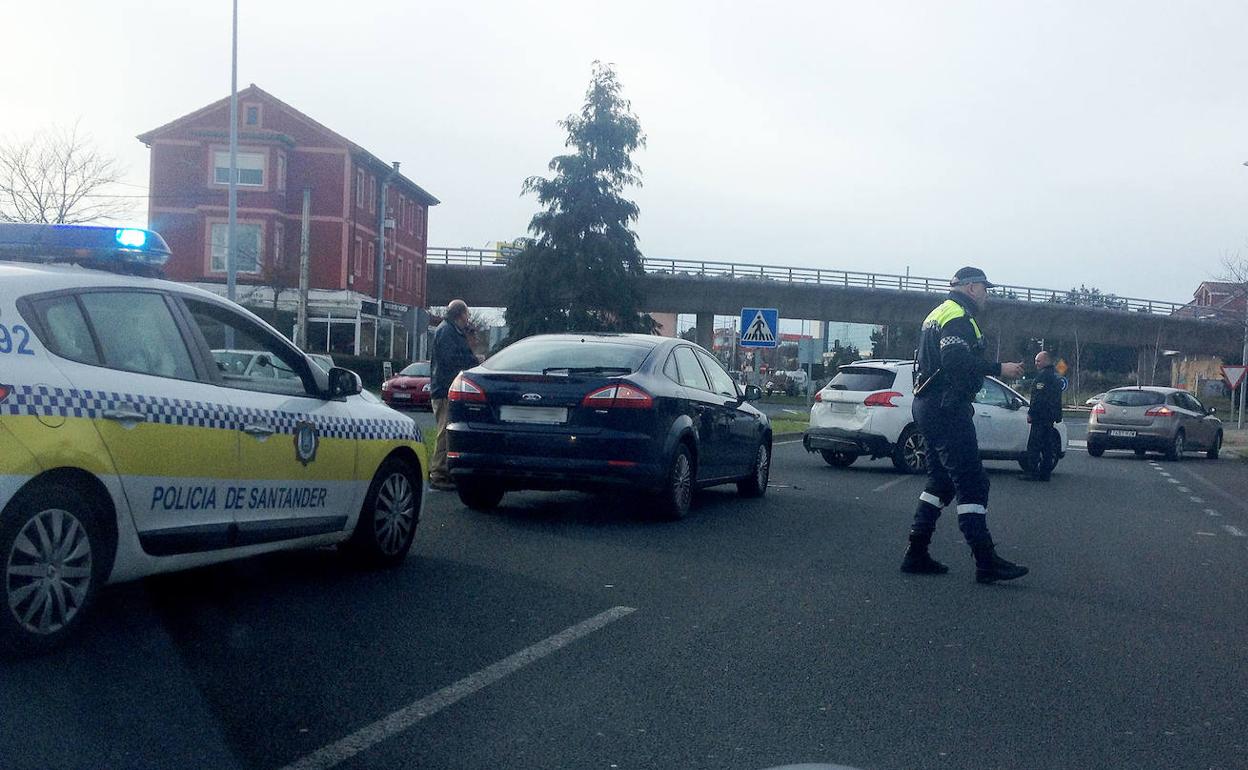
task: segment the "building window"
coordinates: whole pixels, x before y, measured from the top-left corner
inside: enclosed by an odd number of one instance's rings
[[[264,153],[248,152],[237,152],[237,184],[241,186],[263,187],[265,183],[265,177],[266,157]],[[229,175],[230,157],[228,151],[214,151],[214,183],[224,185],[229,183]]]
[[[249,126],[260,126],[260,105],[249,104],[245,106],[245,124]]]
[[[363,170],[357,170],[356,189],[356,206],[361,209],[364,208],[366,192],[366,178]]]
[[[287,159],[284,153],[277,154],[277,188],[280,192],[286,190],[287,184]]]
[[[376,243],[371,240],[368,245],[368,259],[367,263],[369,269],[368,276],[375,278],[376,274]]]
[[[371,176],[368,179],[368,193],[369,209],[370,213],[376,213],[376,187]]]
[[[397,256],[397,274],[396,279],[397,287],[401,290],[405,288],[405,279],[406,275],[404,269],[404,261],[402,256]]]
[[[236,228],[237,246],[235,272],[257,274],[262,263],[263,227],[259,224],[249,224],[237,223]],[[226,273],[226,266],[228,235],[228,223],[212,223],[211,228],[211,272]]]

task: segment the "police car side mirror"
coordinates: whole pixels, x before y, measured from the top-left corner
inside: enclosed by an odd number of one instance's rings
[[[333,366],[328,373],[329,389],[329,398],[340,398],[361,393],[363,389],[360,377],[353,371]]]
[[[747,385],[744,389],[744,400],[748,402],[756,401],[762,399],[762,391],[757,385]]]

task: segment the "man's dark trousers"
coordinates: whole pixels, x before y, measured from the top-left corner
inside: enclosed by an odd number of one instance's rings
[[[1056,465],[1060,442],[1060,433],[1054,428],[1054,423],[1046,421],[1037,421],[1033,419],[1031,423],[1027,449],[1027,465],[1030,473],[1043,480],[1048,480],[1053,469]]]
[[[919,535],[931,535],[944,506],[957,498],[960,529],[969,544],[981,543],[990,539],[985,519],[990,483],[981,461],[973,419],[974,409],[971,403],[959,403],[946,406],[940,404],[940,397],[916,398],[913,408],[917,426],[924,437],[927,450],[926,458],[928,481],[916,512],[912,533]]]

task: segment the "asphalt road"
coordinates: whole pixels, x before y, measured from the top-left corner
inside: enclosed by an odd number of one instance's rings
[[[952,570],[941,577],[905,576],[896,571],[921,478],[896,475],[886,460],[835,470],[792,443],[776,447],[772,487],[764,500],[742,500],[731,487],[704,492],[690,518],[674,523],[654,520],[642,497],[528,493],[509,495],[494,514],[467,512],[453,494],[432,494],[410,559],[394,571],[362,573],[345,566],[331,550],[274,556],[109,588],[80,643],[43,659],[0,663],[0,766],[7,768],[281,768],[308,757],[345,768],[760,768],[815,762],[871,768],[1244,768],[1248,754],[1248,569],[1248,475],[1242,462],[1195,459],[1176,464],[1114,452],[1096,460],[1072,450],[1049,485],[1022,483],[1013,464],[992,463],[991,525],[1002,555],[1029,565],[1033,573],[1010,584],[979,586],[952,513],[942,520],[933,550]]]

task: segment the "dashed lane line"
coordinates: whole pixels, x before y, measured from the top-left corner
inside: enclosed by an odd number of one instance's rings
[[[1233,536],[1240,537],[1244,537],[1246,536],[1245,532],[1236,527],[1232,525],[1227,524],[1223,525],[1223,529]]]
[[[1219,512],[1213,509],[1206,508],[1205,511],[1209,516],[1214,517],[1220,517],[1221,515]]]
[[[634,612],[634,608],[621,606],[612,608],[596,616],[568,628],[458,681],[451,685],[409,705],[287,766],[282,770],[325,770],[335,766],[410,728],[420,721],[578,640]]]
[[[882,492],[907,480],[907,476],[902,476],[893,480],[880,485],[873,489],[872,492]]]

